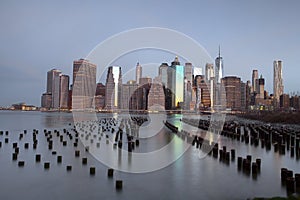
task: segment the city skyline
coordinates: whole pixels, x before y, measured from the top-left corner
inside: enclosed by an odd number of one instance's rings
[[[132,1],[128,3],[119,2],[119,6],[109,2],[96,4],[68,3],[47,3],[43,4],[29,1],[25,5],[15,2],[1,2],[0,24],[4,27],[0,39],[2,45],[0,49],[1,60],[0,65],[4,73],[1,73],[0,80],[1,85],[0,90],[2,96],[0,106],[9,106],[14,103],[23,102],[35,105],[39,105],[41,95],[46,85],[45,73],[52,68],[58,68],[66,74],[71,74],[72,60],[84,57],[99,43],[114,34],[133,28],[149,26],[170,28],[181,32],[191,37],[205,47],[210,55],[214,58],[219,53],[216,47],[221,46],[225,69],[225,76],[234,75],[241,77],[244,81],[251,80],[252,69],[258,69],[265,79],[266,90],[272,91],[273,76],[272,72],[273,68],[272,61],[277,60],[283,60],[284,93],[299,91],[297,79],[299,58],[297,54],[298,50],[300,29],[297,20],[300,16],[297,10],[300,3],[296,1],[285,2],[277,1],[254,1],[248,2],[228,1],[224,2],[220,1],[214,2],[207,1],[173,2],[166,1],[155,4],[144,2]],[[135,66],[134,62],[139,61],[142,65],[150,61],[157,62],[165,61],[166,57],[156,54],[157,58],[141,54],[136,60],[124,59],[124,66]],[[159,11],[171,10],[175,12],[184,13],[185,17],[181,15],[166,15]],[[117,12],[115,16],[108,15],[113,9]],[[111,20],[106,20],[107,16],[111,16]],[[280,15],[273,11],[280,10]],[[218,21],[218,27],[214,23]],[[204,72],[205,66],[201,66]],[[142,17],[136,18],[137,15]]]
[[[274,60],[273,83],[273,94],[269,91],[265,90],[265,80],[261,74],[258,78],[258,70],[253,68],[252,75],[252,80],[243,81],[240,76],[223,76],[224,67],[220,51],[215,60],[215,66],[211,63],[207,63],[205,69],[205,75],[199,73],[192,63],[181,64],[178,55],[170,64],[164,63],[156,66],[158,74],[147,75],[143,76],[141,64],[137,63],[135,73],[132,80],[124,80],[122,66],[112,66],[108,67],[105,83],[96,81],[96,71],[97,65],[85,59],[81,59],[73,61],[73,84],[69,85],[69,75],[63,75],[61,71],[57,69],[53,69],[47,72],[47,81],[46,92],[41,95],[41,110],[95,110],[102,111],[125,110],[135,110],[144,111],[156,108],[168,110],[201,111],[214,111],[220,108],[235,112],[255,111],[262,110],[269,111],[280,110],[284,111],[291,110],[299,110],[299,100],[298,96],[285,94],[283,90],[284,86],[282,74],[282,61],[278,60]]]

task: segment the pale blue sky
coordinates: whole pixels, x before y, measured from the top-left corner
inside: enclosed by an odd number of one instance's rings
[[[213,0],[205,1],[110,1],[47,1],[12,1],[8,0],[0,2],[0,65],[1,69],[0,80],[0,106],[6,106],[23,101],[29,104],[40,105],[40,96],[45,91],[47,71],[55,67],[61,70],[64,74],[72,75],[72,61],[86,56],[96,45],[110,36],[129,29],[143,27],[162,27],[177,30],[193,38],[204,47],[213,58],[217,57],[219,43],[221,46],[224,61],[225,75],[238,75],[245,81],[251,78],[252,69],[257,69],[266,79],[266,88],[272,93],[273,60],[280,58],[283,62],[283,69],[285,92],[299,91],[300,57],[299,47],[300,43],[300,1],[255,0],[249,1],[234,0],[230,1],[217,1]],[[139,58],[125,61],[124,65],[135,65],[138,59],[141,63],[152,60],[146,57],[139,56]],[[174,60],[168,57],[161,61],[162,62]],[[159,62],[154,57],[152,62]]]

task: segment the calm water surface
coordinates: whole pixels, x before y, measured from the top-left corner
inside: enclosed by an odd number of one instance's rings
[[[289,156],[289,152],[284,155],[280,155],[271,149],[270,151],[249,145],[220,136],[220,147],[226,144],[228,151],[232,148],[236,149],[236,157],[251,154],[253,159],[258,158],[262,159],[261,173],[255,179],[237,170],[237,161],[232,162],[228,165],[210,156],[200,159],[198,157],[198,150],[193,147],[189,148],[176,162],[158,171],[140,174],[135,174],[115,171],[113,179],[107,177],[107,167],[92,157],[89,153],[82,151],[81,157],[88,157],[88,165],[82,165],[80,159],[74,157],[74,148],[71,143],[64,147],[58,147],[59,140],[54,140],[55,151],[64,158],[62,164],[57,164],[55,155],[51,154],[47,147],[47,143],[42,133],[44,128],[61,130],[65,128],[70,128],[69,123],[73,124],[73,113],[60,113],[4,111],[0,111],[0,130],[9,130],[9,136],[0,136],[2,143],[0,150],[0,199],[88,199],[245,199],[260,196],[266,197],[279,196],[286,196],[286,189],[280,183],[280,167],[287,167],[296,173],[300,173],[300,161]],[[170,140],[171,134],[165,129],[158,140],[149,139],[141,140],[140,151],[146,151],[162,145]],[[19,160],[25,160],[25,168],[18,167],[17,162],[12,160],[12,142],[19,141],[18,136],[25,128],[29,132],[19,144],[20,150]],[[35,150],[31,148],[25,150],[23,145],[25,141],[31,142],[31,133],[34,128],[40,130],[38,148]],[[123,179],[123,188],[120,192],[115,190],[115,179]],[[95,176],[89,176],[89,166],[95,166],[97,170]],[[36,163],[34,155],[38,153],[42,154],[42,163]],[[51,163],[50,170],[44,170],[43,165],[44,160]],[[73,165],[71,173],[65,170],[66,165]],[[4,137],[10,138],[9,144],[4,144]],[[100,113],[97,117],[104,117]]]

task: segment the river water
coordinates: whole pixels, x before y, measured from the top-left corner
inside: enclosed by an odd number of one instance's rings
[[[75,149],[81,149],[81,157],[85,157],[89,160],[87,165],[82,165],[81,159],[75,157],[73,143],[69,140],[67,146],[58,145],[59,141],[54,140],[54,150],[63,157],[63,162],[59,165],[56,160],[56,155],[52,155],[52,151],[48,150],[46,140],[43,136],[43,129],[54,130],[70,129],[74,123],[72,113],[42,112],[0,111],[0,130],[8,130],[9,134],[0,136],[1,145],[0,152],[0,199],[111,199],[244,199],[258,197],[287,196],[286,188],[280,184],[280,168],[286,167],[300,174],[300,160],[295,157],[291,158],[288,151],[285,156],[274,153],[273,148],[269,151],[264,148],[256,147],[220,136],[219,141],[219,147],[226,145],[228,150],[236,149],[236,157],[241,156],[252,155],[252,159],[261,158],[262,162],[260,174],[255,178],[237,170],[237,160],[226,164],[211,156],[199,157],[199,152],[195,147],[191,146],[173,163],[161,169],[146,173],[129,173],[115,170],[113,179],[107,177],[107,166],[96,159],[93,155],[84,151],[81,144]],[[161,147],[170,142],[170,138],[176,137],[160,124],[156,122],[155,117],[151,119],[154,125],[163,127],[157,137],[140,137],[140,146],[135,152],[145,152]],[[38,149],[24,149],[24,142],[32,143],[31,134],[33,129],[39,129],[38,141]],[[18,160],[25,160],[25,167],[18,167],[17,161],[12,161],[12,143],[17,141],[20,149]],[[193,128],[186,125],[180,125],[179,115],[167,117],[173,122],[188,131]],[[123,180],[123,190],[115,190],[115,183],[117,179]],[[38,153],[42,155],[42,163],[36,163],[34,156]],[[88,169],[92,166],[96,166],[96,175],[91,176]],[[20,142],[17,137],[26,129],[28,133]],[[44,160],[50,162],[50,170],[45,170],[43,164]],[[66,165],[72,165],[72,171],[66,172]],[[98,118],[110,116],[107,114],[97,114]],[[140,128],[140,134],[150,128]],[[4,143],[5,138],[9,138],[9,144]],[[174,146],[174,152],[178,147]]]

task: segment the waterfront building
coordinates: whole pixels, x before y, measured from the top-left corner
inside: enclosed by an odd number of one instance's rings
[[[211,107],[213,107],[214,103],[214,99],[215,85],[215,81],[214,68],[213,63],[206,63],[205,70],[205,76],[207,83],[210,87],[209,89],[210,91],[210,95]]]
[[[87,60],[83,59],[78,59],[80,60],[75,60],[73,63],[73,77],[72,98],[72,108],[73,110],[77,110],[94,109],[94,99],[96,87],[96,70],[97,66]]]
[[[122,76],[121,67],[117,66],[110,66],[108,69],[105,87],[105,105],[106,109],[110,110],[119,108],[121,107],[120,104],[122,92]]]
[[[41,102],[41,106],[42,108],[51,109],[52,103],[52,94],[50,93],[43,93],[42,95]]]
[[[157,78],[154,78],[153,82],[151,85],[148,96],[148,106],[147,104],[148,110],[156,111],[160,111],[165,109],[165,96],[163,88],[163,86],[159,77],[155,77]]]
[[[68,106],[69,100],[69,76],[67,75],[60,75],[59,88],[59,109],[66,110],[69,108],[69,104]]]
[[[290,106],[290,99],[288,94],[284,94],[280,95],[280,108],[283,110],[288,110]]]
[[[105,85],[104,85],[101,83],[97,83],[96,90],[95,96],[96,94],[96,96],[99,95],[105,96],[105,87],[106,89]]]
[[[61,71],[56,69],[53,69],[47,72],[47,89],[46,93],[51,94],[51,104],[50,108],[54,109],[58,109],[59,107],[59,97],[60,79]]]
[[[193,68],[192,63],[185,63],[184,70],[184,102],[184,110],[190,110],[190,105],[192,97],[192,92],[193,74]]]
[[[228,76],[223,78],[222,79],[222,85],[224,86],[226,95],[226,108],[233,110],[241,110],[241,80],[239,77],[233,76]]]
[[[148,97],[152,82],[152,78],[148,77],[142,77],[139,82],[141,83],[138,85],[138,89],[135,91],[134,96],[138,97],[137,98],[136,106],[137,110],[147,110],[148,106]]]
[[[283,82],[282,69],[282,61],[278,60],[275,60],[273,63],[274,74],[273,81],[273,86],[274,104],[275,108],[278,108],[279,104],[280,96],[283,94],[284,90]]]
[[[126,110],[137,110],[137,96],[134,95],[136,90],[138,89],[138,84],[136,83],[137,82],[132,80],[130,81],[129,81],[125,84],[122,85],[122,90],[121,105],[121,109]]]
[[[205,76],[203,75],[198,75],[195,77],[196,93],[196,110],[206,110],[211,107],[210,88],[209,84],[205,81]]]
[[[184,94],[184,66],[180,65],[180,63],[178,57],[176,56],[174,60],[171,64],[171,65],[168,69],[168,87],[171,91],[170,96],[167,96],[167,98],[169,98],[171,102],[171,109],[175,109],[179,108],[181,109],[183,108]]]

